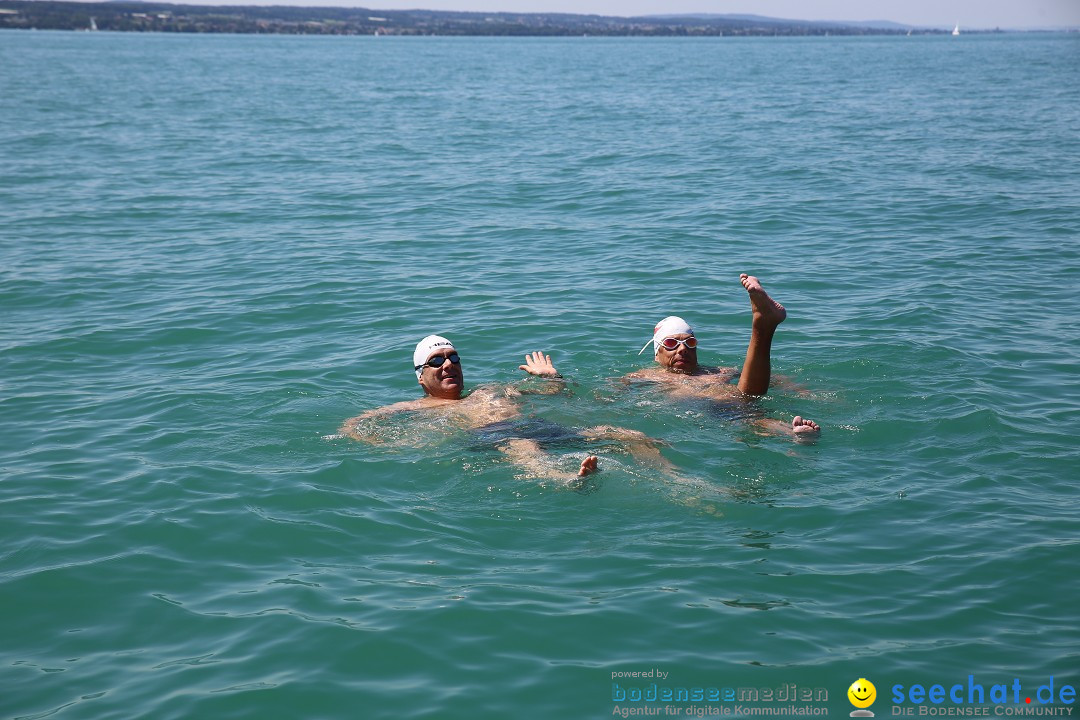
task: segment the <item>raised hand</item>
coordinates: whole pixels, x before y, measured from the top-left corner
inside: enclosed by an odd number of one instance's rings
[[[553,365],[551,357],[538,351],[525,355],[526,364],[520,365],[519,369],[523,370],[531,375],[550,378],[557,378],[561,377]]]

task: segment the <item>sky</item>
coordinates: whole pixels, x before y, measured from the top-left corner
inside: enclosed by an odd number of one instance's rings
[[[413,9],[526,12],[557,12],[627,16],[653,14],[699,13],[740,13],[801,20],[886,20],[917,26],[952,26],[958,23],[962,28],[985,29],[999,27],[1006,29],[1053,27],[1080,27],[1080,0],[170,0],[181,3],[266,5],[339,6],[392,10]]]

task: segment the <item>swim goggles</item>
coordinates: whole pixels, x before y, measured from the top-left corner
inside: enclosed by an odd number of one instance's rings
[[[670,351],[675,350],[681,343],[688,349],[696,349],[698,342],[696,337],[692,336],[685,339],[680,339],[672,337],[665,337],[660,343],[661,346]]]
[[[669,337],[656,341],[658,352],[661,347],[670,352],[679,346],[679,342],[685,345],[687,350],[692,350],[697,347],[697,338],[692,335],[684,340],[676,338]],[[638,355],[644,352],[646,348],[653,344],[652,340],[651,340],[644,345],[646,346],[638,350]]]
[[[420,371],[426,366],[434,368],[439,368],[448,360],[455,365],[460,364],[460,358],[457,353],[453,353],[447,356],[436,355],[431,357],[423,364],[414,366],[414,370]]]

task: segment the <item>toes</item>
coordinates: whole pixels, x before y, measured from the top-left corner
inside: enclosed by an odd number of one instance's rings
[[[598,456],[589,456],[582,461],[578,476],[583,477],[592,473],[596,472],[598,465]]]

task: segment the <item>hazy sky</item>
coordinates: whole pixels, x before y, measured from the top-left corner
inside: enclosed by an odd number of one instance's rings
[[[665,13],[745,13],[792,19],[819,20],[890,20],[911,25],[948,26],[959,23],[962,28],[1014,28],[1060,26],[1080,26],[1080,0],[173,0],[179,2],[198,2],[204,4],[307,5],[363,7],[375,9],[422,9],[491,11],[592,13],[624,16]]]

